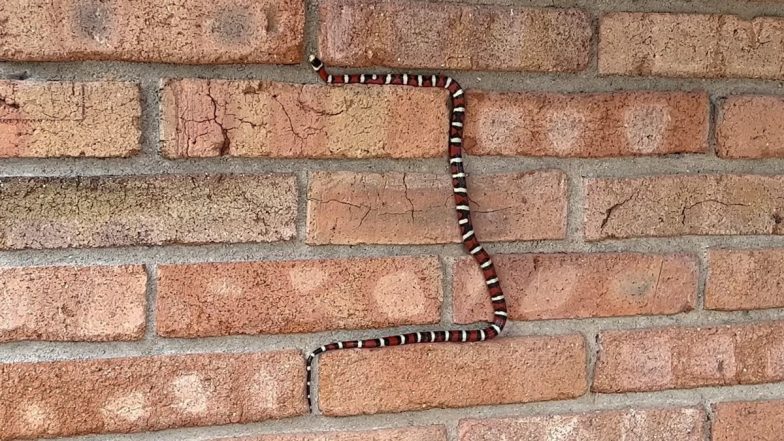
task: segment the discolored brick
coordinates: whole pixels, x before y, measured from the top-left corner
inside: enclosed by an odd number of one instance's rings
[[[734,250],[714,249],[709,251],[709,270],[705,296],[705,305],[706,309],[729,310],[745,310],[784,307],[784,250],[780,249],[745,250]]]
[[[314,433],[270,435],[251,436],[235,438],[227,438],[215,441],[447,441],[446,429],[442,426],[428,426],[426,427],[415,427],[396,429],[391,429],[356,432],[322,432]]]
[[[717,154],[722,157],[729,158],[777,158],[784,157],[784,98],[773,96],[745,96],[741,95],[728,97],[721,103],[717,125]]]
[[[308,196],[308,244],[354,244],[365,243],[424,244],[458,242],[460,238],[456,221],[451,179],[447,174],[439,175],[390,172],[382,174],[345,172],[318,172],[311,175]],[[478,238],[487,241],[557,239],[564,238],[566,229],[567,179],[563,172],[555,170],[488,176],[468,176],[468,185],[471,198],[471,211]]]
[[[305,372],[302,356],[296,351],[244,354],[211,354],[31,363],[0,364],[0,378],[4,379],[0,392],[0,439],[4,440],[106,433],[125,433],[160,430],[169,428],[255,422],[304,414],[307,407],[304,394]]]
[[[575,9],[539,9],[503,6],[458,4],[454,3],[438,4],[423,1],[325,0],[320,3],[320,17],[319,48],[324,59],[331,64],[354,66],[373,66],[380,65],[397,67],[524,71],[567,72],[581,71],[587,67],[592,33],[589,14]]]
[[[168,158],[223,156],[294,158],[413,158],[445,156],[447,151],[447,91],[440,89],[418,89],[402,86],[385,87],[308,85],[253,81],[189,80],[167,81],[163,87],[162,104],[161,152]]]
[[[698,266],[695,257],[683,255],[649,255],[625,253],[580,254],[518,254],[493,256],[493,261],[506,296],[510,320],[528,320],[670,314],[691,311],[696,301],[698,278]],[[492,321],[493,313],[482,274],[476,262],[470,258],[461,258],[454,263],[453,275],[454,320],[458,323],[471,323],[479,321]]]
[[[700,92],[623,92],[587,94],[523,93],[496,93],[476,91],[467,93],[469,105],[467,109],[465,146],[472,155],[509,155],[575,157],[598,157],[663,155],[677,153],[703,153],[707,151],[709,102],[707,94]]]
[[[714,405],[713,430],[712,441],[773,441],[780,439],[781,433],[780,423],[784,418],[784,401],[751,401],[747,402],[735,402],[719,403]]]
[[[268,63],[295,64],[301,61],[304,35],[304,3],[296,0],[191,0],[184,2],[177,0],[137,0],[133,2],[92,0],[6,0],[0,10],[0,23],[14,32],[0,33],[0,60],[30,61],[117,60],[126,61],[200,64],[231,63]]]

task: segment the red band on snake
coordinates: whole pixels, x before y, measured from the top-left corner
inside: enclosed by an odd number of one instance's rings
[[[451,342],[475,342],[488,340],[496,337],[501,333],[507,321],[507,307],[497,274],[489,254],[485,251],[476,237],[471,219],[465,173],[463,165],[462,150],[466,103],[464,92],[459,83],[447,76],[439,75],[395,74],[353,74],[335,75],[328,72],[322,62],[312,55],[309,61],[314,70],[325,83],[333,84],[403,85],[403,86],[444,88],[448,91],[450,100],[450,121],[448,140],[449,169],[451,174],[458,225],[465,251],[474,257],[483,274],[494,313],[493,322],[486,327],[479,329],[460,329],[416,332],[373,339],[334,342],[318,348],[307,357],[307,394],[309,409],[312,408],[311,390],[312,364],[315,357],[322,353],[335,350],[358,348],[374,348],[422,343]]]

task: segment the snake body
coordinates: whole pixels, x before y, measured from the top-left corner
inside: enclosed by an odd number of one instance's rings
[[[334,75],[328,72],[322,61],[313,55],[309,60],[312,67],[323,81],[330,85],[339,84],[396,85],[419,87],[433,87],[447,89],[450,100],[450,121],[448,143],[448,157],[458,224],[464,248],[474,259],[482,272],[494,312],[493,322],[481,329],[460,329],[416,332],[371,339],[334,342],[320,347],[307,356],[307,395],[309,408],[312,408],[311,387],[313,361],[319,354],[330,351],[357,348],[376,348],[423,343],[450,342],[474,342],[492,339],[501,333],[507,321],[507,306],[496,271],[490,256],[477,239],[471,219],[468,194],[462,154],[466,101],[464,91],[457,81],[448,76],[438,75],[396,74],[350,74]]]

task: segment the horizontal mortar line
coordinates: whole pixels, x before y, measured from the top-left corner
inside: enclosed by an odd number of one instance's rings
[[[305,354],[322,345],[334,341],[374,338],[420,331],[443,330],[441,324],[413,325],[380,329],[366,329],[338,330],[297,334],[234,335],[230,336],[191,338],[166,338],[158,336],[149,339],[127,342],[57,342],[21,341],[0,343],[0,363],[105,359],[146,356],[268,352],[283,350],[298,350]],[[641,316],[528,321],[511,321],[504,330],[503,338],[518,337],[551,337],[577,334],[595,334],[602,331],[633,330],[672,327],[709,327],[731,325],[751,325],[784,320],[784,308],[767,310],[726,313],[711,311],[697,311],[668,316]],[[486,326],[484,321],[466,325],[452,324],[449,329],[469,328],[474,329]]]

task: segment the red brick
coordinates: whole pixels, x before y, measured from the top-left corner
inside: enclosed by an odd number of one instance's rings
[[[447,173],[435,175],[390,172],[385,174],[342,172],[318,172],[311,175],[308,199],[308,244],[332,244],[387,243],[402,244],[459,242],[460,237],[456,220],[451,180]],[[566,237],[567,178],[563,172],[555,170],[488,176],[468,176],[472,215],[478,238],[486,241],[556,239]]]
[[[771,96],[733,96],[728,98],[721,103],[717,126],[717,154],[722,157],[729,158],[771,158],[784,157],[784,98]]]
[[[143,337],[145,326],[145,312],[146,274],[142,266],[114,266],[76,267],[36,267],[0,268],[0,341],[31,340],[80,341],[135,340]]]
[[[399,67],[526,71],[579,71],[586,68],[589,58],[592,32],[590,18],[586,13],[573,9],[536,9],[505,6],[450,4],[440,4],[422,1],[327,0],[320,2],[320,20],[319,47],[326,62],[331,64],[357,66],[374,66],[379,65]]]
[[[767,402],[740,402],[720,403],[714,406],[713,429],[712,441],[776,441],[781,439],[781,423],[784,419],[784,401],[769,401]]]
[[[727,250],[715,249],[709,251],[709,273],[706,287],[705,304],[706,309],[731,310],[745,310],[784,307],[784,257],[784,249],[752,250]]]
[[[53,178],[8,178],[0,180],[3,196],[0,200],[0,211],[7,215],[0,217],[0,249],[91,247],[170,244],[175,243],[260,242],[290,239],[295,235],[296,206],[297,194],[295,177],[288,175],[196,175],[190,176],[144,176]]]
[[[698,277],[697,259],[683,255],[650,255],[621,253],[617,254],[536,254],[494,255],[493,260],[506,295],[510,320],[528,320],[668,314],[673,314],[692,310],[696,300]],[[492,321],[493,314],[483,277],[475,261],[470,258],[461,258],[455,263],[453,284],[454,318],[457,323],[473,323],[479,321]]]
[[[304,3],[297,0],[189,0],[186,4],[178,0],[146,0],[105,2],[100,0],[4,0],[0,15],[4,28],[13,31],[0,34],[0,59],[32,61],[110,60],[197,64],[220,63],[299,63],[302,56],[304,24]]]
[[[586,371],[586,349],[584,339],[577,335],[552,337],[505,338],[488,342],[474,343],[417,345],[371,350],[336,351],[322,355],[319,370],[319,399],[321,412],[331,416],[396,412],[434,408],[503,404],[573,398],[584,394],[587,388]]]
[[[759,324],[703,328],[667,328],[630,331],[612,331],[602,332],[599,337],[600,348],[593,387],[594,391],[602,393],[630,392],[775,382],[784,380],[784,322],[768,322]]]
[[[784,19],[777,17],[759,17],[749,20],[729,15],[672,14],[660,13],[631,13],[621,12],[605,14],[600,21],[599,52],[599,70],[600,74],[653,75],[679,77],[784,79],[784,59],[780,56],[784,49]]]
[[[305,372],[302,356],[297,350],[267,353],[247,354],[213,354],[33,363],[0,364],[0,376],[3,386],[0,390],[0,439],[50,437],[100,433],[122,433],[159,430],[177,427],[246,423],[304,414],[307,407],[304,394]]]
[[[165,82],[162,98],[162,126],[161,131],[162,153],[169,158],[228,156],[297,158],[373,158],[377,157],[410,158],[446,156],[448,115],[446,104],[447,92],[442,89],[418,89],[402,86],[380,87],[356,86],[338,87],[251,81],[182,80]]]
[[[418,427],[355,432],[326,432],[295,434],[251,436],[218,440],[215,441],[447,441],[446,429],[442,426],[429,426],[427,427]]]
[[[379,328],[399,325],[439,323],[442,297],[440,263],[436,257],[402,257],[392,258],[255,262],[249,263],[210,263],[191,265],[159,265],[156,324],[159,334],[169,337],[186,337],[242,334],[312,332],[338,329]]]
[[[643,155],[662,155],[676,153],[703,153],[707,150],[709,103],[707,94],[699,92],[690,93],[674,92],[624,92],[589,94],[510,93],[469,92],[466,123],[466,148],[470,153],[480,155],[510,155],[576,157],[601,157]]]
[[[459,421],[460,441],[471,441],[510,440],[520,441],[601,440],[659,440],[664,433],[668,441],[703,441],[705,436],[704,424],[706,419],[705,413],[700,408],[675,408],[653,409],[629,409],[576,414],[550,415],[493,419],[466,419]]]
[[[99,82],[58,82],[0,81],[0,157],[67,157],[78,156],[101,157],[128,157],[139,152],[141,135],[139,122],[141,110],[140,98],[138,85],[129,83]]]
[[[604,179],[588,179],[585,190],[585,235],[588,240],[598,240],[611,238],[654,237],[689,235],[784,235],[784,199],[775,196],[784,193],[784,176],[740,175],[672,175],[636,178]]]

